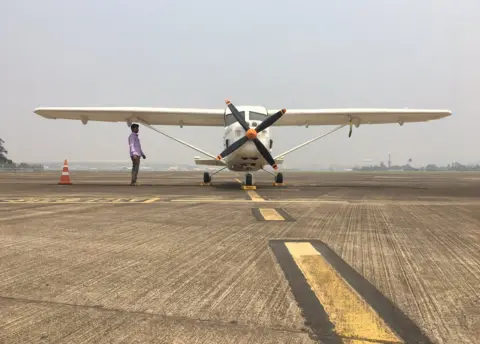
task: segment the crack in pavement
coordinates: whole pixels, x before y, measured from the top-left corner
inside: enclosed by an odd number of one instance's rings
[[[0,300],[13,301],[26,303],[52,305],[88,309],[93,309],[106,312],[124,313],[138,315],[148,316],[152,318],[161,318],[187,322],[191,322],[204,323],[208,325],[220,325],[226,327],[238,327],[255,330],[260,329],[278,332],[310,334],[307,330],[300,330],[289,328],[280,328],[264,326],[240,324],[235,321],[227,321],[193,318],[182,316],[168,315],[156,313],[152,313],[141,311],[133,311],[116,308],[107,308],[100,305],[85,305],[54,301],[40,300],[16,297],[2,296],[0,294]]]

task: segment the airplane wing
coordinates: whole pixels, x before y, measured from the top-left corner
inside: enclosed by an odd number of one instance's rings
[[[140,119],[152,125],[205,126],[224,126],[224,109],[165,108],[129,107],[42,107],[34,109],[34,113],[48,119],[61,119],[80,120],[85,124],[89,121],[114,122],[135,122]]]
[[[134,122],[140,119],[151,125],[206,126],[224,126],[224,115],[225,109],[168,108],[126,107],[41,107],[34,110],[36,114],[49,119],[61,119],[80,120],[85,124],[89,121],[116,122]],[[353,109],[289,109],[273,126],[333,125],[348,124],[350,117],[355,125],[366,124],[377,124],[419,122],[424,122],[450,116],[451,112],[447,110],[397,109]],[[279,110],[268,110],[268,114],[274,114]]]
[[[348,124],[351,117],[352,123],[357,126],[363,124],[380,124],[397,123],[401,124],[411,122],[425,122],[430,120],[434,120],[449,116],[452,114],[449,110],[411,109],[353,109],[287,109],[287,111],[273,126],[292,126],[315,125],[337,125]],[[268,110],[268,114],[274,114],[279,110]]]

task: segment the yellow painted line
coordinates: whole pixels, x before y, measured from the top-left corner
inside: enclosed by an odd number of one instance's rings
[[[380,317],[333,268],[313,246],[307,242],[286,242],[285,244],[295,262],[302,272],[311,288],[322,305],[328,315],[329,319],[335,326],[335,331],[340,337],[350,339],[349,343],[372,343],[384,341],[399,343],[403,342],[388,326]]]
[[[251,200],[247,200],[243,199],[237,200],[233,200],[213,199],[209,199],[200,198],[196,199],[174,199],[170,200],[170,202],[174,202],[191,203],[197,202],[208,203],[218,203],[222,202],[227,203],[250,203],[253,201]]]
[[[252,190],[248,190],[247,192],[249,196],[252,200],[253,201],[262,201],[262,202],[266,200],[262,198],[257,192]]]
[[[386,200],[376,201],[345,201],[339,200],[297,199],[285,199],[281,200],[275,199],[268,199],[270,200],[261,199],[260,201],[267,203],[284,203],[307,204],[327,204],[350,205],[369,205],[384,206],[388,205],[429,206],[435,205],[436,206],[448,206],[457,205],[461,206],[474,205],[480,205],[480,201],[451,202],[411,201],[412,202]],[[195,202],[212,203],[216,202],[233,203],[251,203],[253,200],[235,199],[213,199],[209,200],[201,198],[197,199],[189,198],[184,199],[173,199],[168,202],[181,202],[190,203]]]
[[[79,202],[83,199],[79,198],[67,198],[65,199],[58,199],[57,202],[62,202],[66,203],[73,202]]]
[[[143,202],[144,203],[152,203],[157,201],[161,199],[159,198],[153,198],[149,199]]]
[[[268,221],[285,221],[285,220],[275,209],[267,208],[259,208],[259,210],[264,219]]]
[[[27,202],[36,203],[44,203],[48,202],[47,203],[51,202],[51,200],[45,198],[42,198],[38,199],[31,199]]]
[[[312,204],[310,203],[333,204],[348,204],[351,202],[345,201],[330,201],[308,200],[293,200],[289,199],[285,200],[266,200],[261,197],[258,201],[269,203],[305,203]],[[187,202],[185,203],[194,202],[215,202],[236,203],[250,203],[255,200],[235,199],[237,200],[219,199],[207,199],[201,198],[195,199],[190,198],[186,199],[173,199],[169,202]],[[366,202],[362,202],[362,204],[369,204]],[[380,205],[380,203],[374,203]]]
[[[130,199],[122,198],[118,199],[110,198],[93,198],[95,199],[87,198],[38,198],[40,199],[32,198],[26,198],[24,199],[4,199],[0,200],[0,204],[10,204],[14,203],[31,204],[93,204],[126,204],[134,202],[141,203],[152,203],[156,201],[160,200],[160,198],[154,198],[148,199],[143,202],[139,202],[146,198],[138,198]]]
[[[237,178],[234,179],[239,183],[242,184],[242,181]]]

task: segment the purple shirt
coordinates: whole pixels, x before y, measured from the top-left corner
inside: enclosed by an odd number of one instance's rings
[[[134,133],[132,132],[129,137],[128,139],[129,145],[130,156],[137,155],[137,156],[141,156],[144,154],[143,153],[138,135],[138,133]]]

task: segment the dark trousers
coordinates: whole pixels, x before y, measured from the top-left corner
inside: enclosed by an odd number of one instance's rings
[[[132,182],[136,182],[139,170],[140,162],[140,157],[136,156],[133,156],[131,157],[132,161]]]

